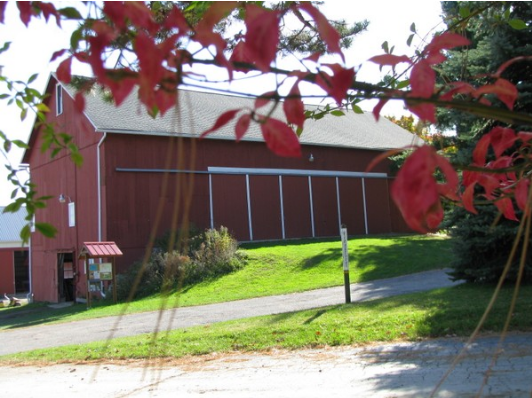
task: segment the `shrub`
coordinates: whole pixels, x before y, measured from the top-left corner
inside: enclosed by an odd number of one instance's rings
[[[229,273],[241,268],[245,263],[245,255],[238,250],[238,243],[224,226],[219,229],[208,229],[203,232],[192,234],[184,246],[188,248],[186,255],[178,251],[166,252],[162,247],[168,247],[169,232],[159,239],[149,259],[143,268],[142,262],[137,262],[125,273],[117,276],[117,296],[120,301],[129,298],[130,291],[134,288],[136,278],[140,273],[141,278],[132,298],[139,298],[160,292],[168,292],[182,284],[188,285]]]
[[[230,234],[227,228],[221,226],[219,230],[213,229],[208,229],[201,234],[191,239],[191,251],[190,253],[191,261],[187,268],[185,279],[186,284],[198,282],[202,280],[219,276],[232,272],[240,268],[244,265],[244,259],[241,252],[238,251],[238,243]]]
[[[456,259],[452,265],[453,269],[451,275],[455,281],[461,279],[469,282],[492,283],[498,281],[510,254],[518,228],[518,223],[501,218],[495,226],[494,222],[497,218],[497,209],[493,206],[477,207],[478,215],[470,213],[463,209],[458,208],[453,211],[453,219],[448,221],[453,223],[454,227],[450,229],[450,234],[455,238],[453,242],[456,255]],[[521,242],[506,279],[508,281],[515,281],[517,274],[523,242]],[[526,259],[524,281],[532,282],[532,253],[529,248]]]
[[[140,279],[132,298],[141,298],[159,292],[167,292],[176,287],[183,278],[187,265],[191,261],[188,257],[176,252],[164,253],[156,249],[144,266],[142,262],[137,262],[125,273],[117,276],[117,296],[119,300],[124,300],[128,298],[135,285],[137,277],[140,275]]]

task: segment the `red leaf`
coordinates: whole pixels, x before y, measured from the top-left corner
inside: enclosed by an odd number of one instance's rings
[[[139,72],[141,83],[143,80],[147,84],[152,87],[159,83],[164,74],[163,62],[164,58],[162,53],[155,43],[153,39],[147,35],[143,31],[139,31],[135,40],[135,49],[139,60],[140,72]]]
[[[444,157],[436,154],[435,159],[436,165],[441,171],[445,177],[445,182],[438,184],[438,193],[442,196],[446,197],[452,200],[459,201],[457,194],[459,183],[459,179],[458,175],[448,160]]]
[[[262,71],[268,71],[272,62],[274,61],[277,53],[277,49],[279,41],[279,12],[267,10],[253,4],[250,4],[246,6],[246,15],[245,22],[247,30],[245,36],[245,48],[246,56],[254,60],[258,68]]]
[[[201,30],[206,29],[211,31],[220,20],[228,15],[238,4],[237,2],[227,1],[228,2],[214,2],[207,10],[204,14],[201,20],[198,24],[198,28]]]
[[[524,178],[517,183],[515,190],[515,199],[518,207],[523,211],[525,211],[527,204],[529,196],[530,185],[530,181],[528,179]]]
[[[435,113],[436,115],[436,109],[435,105],[431,104],[423,104],[415,105],[409,104],[407,99],[406,105],[408,109],[422,120],[433,123],[437,122],[436,121]]]
[[[299,88],[297,82],[292,88],[287,99],[283,102],[283,109],[287,118],[288,123],[293,124],[302,129],[305,120],[304,107]]]
[[[77,92],[75,96],[74,104],[77,111],[81,113],[84,111],[85,107],[85,99],[82,93],[83,92]]]
[[[437,228],[443,218],[443,213],[439,196],[439,190],[445,191],[446,196],[454,196],[452,190],[456,188],[458,179],[455,172],[445,158],[437,154],[434,148],[427,146],[422,146],[415,150],[407,159],[399,171],[392,187],[392,196],[408,225],[416,231],[423,232]],[[435,171],[439,166],[448,181],[444,184],[438,184],[434,176]]]
[[[374,56],[368,60],[382,66],[385,65],[389,65],[393,67],[402,62],[411,63],[411,60],[406,55],[398,56],[390,54],[382,54],[384,55]]]
[[[355,75],[354,69],[352,68],[347,69],[338,64],[323,64],[330,68],[334,75],[331,76],[325,73],[318,74],[316,78],[316,83],[340,105],[345,97],[346,99],[348,89],[352,86]]]
[[[17,1],[16,3],[19,10],[21,20],[24,24],[27,27],[31,19],[32,15],[34,15],[34,11],[32,6],[32,2],[28,1]]]
[[[250,124],[251,119],[251,115],[249,114],[243,114],[238,120],[235,126],[235,131],[236,141],[239,142],[243,136],[244,136],[248,129]]]
[[[475,163],[481,165],[486,162],[486,157],[489,146],[492,145],[496,158],[500,157],[503,153],[513,145],[518,138],[513,130],[509,128],[503,128],[499,126],[494,128],[489,132],[480,138],[473,152],[473,159]]]
[[[255,109],[258,109],[272,103],[272,99],[273,100],[278,98],[277,92],[273,91],[272,91],[261,94],[259,97],[256,98],[254,105]]]
[[[223,57],[223,53],[227,45],[227,43],[221,35],[213,31],[216,24],[229,13],[234,9],[237,3],[233,2],[214,2],[207,10],[196,27],[195,32],[194,39],[205,47],[212,45],[217,49],[217,56]],[[219,64],[221,59],[217,58]]]
[[[474,195],[475,189],[475,185],[474,183],[467,186],[462,195],[461,200],[463,205],[466,210],[474,214],[478,213],[473,204]]]
[[[473,160],[476,164],[480,165],[484,165],[486,162],[486,157],[487,151],[491,142],[491,137],[487,134],[483,136],[482,136],[478,142],[477,143],[473,151]]]
[[[434,89],[436,81],[436,74],[429,63],[425,60],[421,60],[413,66],[411,73],[410,81],[412,90],[412,96],[422,98],[427,98],[431,97],[434,92]]]
[[[451,83],[448,85],[452,88],[439,98],[445,101],[451,101],[456,94],[464,94],[468,95],[472,94],[475,90],[475,88],[471,85],[467,83],[463,82],[453,82],[455,83]]]
[[[316,52],[312,54],[305,58],[304,59],[312,62],[317,63],[322,54],[318,52]]]
[[[299,141],[296,134],[294,132],[287,124],[279,120],[271,118],[261,120],[261,130],[266,143],[269,149],[277,155],[291,157],[301,157],[301,149]]]
[[[431,42],[426,46],[426,51],[434,52],[438,52],[442,50],[448,50],[460,46],[465,46],[470,44],[470,41],[462,35],[450,32],[445,32],[440,35],[434,36]]]
[[[52,62],[56,59],[63,55],[67,50],[65,49],[61,50],[60,50],[53,53],[50,62]]]
[[[182,36],[186,34],[190,31],[190,27],[187,21],[183,15],[179,8],[174,5],[168,15],[164,23],[164,27],[168,29],[175,28],[179,29],[179,36]]]
[[[496,157],[500,157],[503,153],[506,150],[513,146],[513,145],[517,139],[517,137],[513,129],[498,127],[494,127],[488,134],[490,135],[491,143],[495,153]]]
[[[389,99],[387,98],[383,98],[385,99],[380,99],[376,106],[373,109],[373,114],[376,120],[377,121],[378,121],[380,117],[380,113],[385,104],[387,103]]]
[[[518,133],[518,138],[522,141],[526,143],[528,143],[531,139],[532,141],[532,132],[526,132],[522,131]]]
[[[1,1],[0,4],[0,23],[4,24],[5,10],[5,9],[7,5],[7,1]]]
[[[103,11],[107,16],[119,29],[125,29],[126,25],[125,16],[126,16],[125,5],[123,1],[105,1],[104,4]]]
[[[503,215],[506,218],[510,220],[519,221],[516,216],[515,213],[512,201],[510,198],[506,197],[503,198],[495,201],[494,204]]]
[[[115,104],[118,106],[127,98],[134,88],[138,81],[136,78],[125,77],[120,79],[116,80],[107,79],[107,86],[111,91]]]
[[[474,96],[479,97],[484,94],[494,94],[498,97],[500,101],[504,103],[510,110],[513,109],[514,104],[518,96],[518,91],[516,87],[512,83],[505,79],[500,78],[492,85],[485,85],[474,91]]]
[[[230,58],[230,62],[234,64],[235,63],[242,63],[253,64],[253,58],[249,57],[246,51],[246,45],[244,41],[240,41],[234,48]],[[234,70],[243,72],[247,73],[251,69],[240,66],[234,66]]]
[[[157,23],[154,20],[153,15],[150,9],[146,6],[144,2],[136,1],[126,1],[124,9],[126,15],[134,26],[148,30],[152,34],[156,32],[158,27]]]
[[[332,26],[324,15],[316,8],[309,2],[301,2],[298,6],[299,8],[309,14],[313,18],[316,23],[316,26],[321,38],[325,43],[327,47],[329,52],[339,54],[345,63],[345,59],[340,47],[340,41],[341,37],[337,30]]]
[[[231,121],[240,110],[241,109],[235,109],[233,110],[226,111],[226,112],[219,116],[214,125],[209,129],[205,131],[201,134],[200,138],[204,138],[204,137],[212,132],[217,130],[225,125]]]
[[[72,58],[71,56],[66,59],[62,61],[59,65],[57,69],[57,76],[59,80],[66,84],[70,83],[72,78],[71,73],[71,68]]]
[[[61,21],[60,16],[55,7],[53,4],[44,2],[39,2],[38,5],[44,16],[46,21],[48,21],[49,17],[52,15],[56,18],[56,22],[59,27],[61,27]]]

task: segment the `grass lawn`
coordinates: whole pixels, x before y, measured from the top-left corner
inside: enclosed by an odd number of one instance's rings
[[[150,334],[82,345],[35,351],[2,357],[2,361],[16,362],[53,361],[57,362],[103,359],[153,358],[179,357],[217,352],[269,350],[275,348],[294,349],[308,347],[364,344],[370,342],[400,340],[415,340],[430,337],[453,335],[466,336],[473,331],[493,292],[493,287],[483,286],[460,285],[455,287],[348,305],[342,305],[279,315],[259,317],[173,331],[154,339]],[[512,315],[511,330],[532,330],[532,286],[522,287],[518,305]],[[513,288],[504,288],[484,328],[484,332],[500,332],[506,316]]]
[[[296,292],[326,287],[343,285],[342,250],[339,239],[329,240],[308,240],[246,244],[242,246],[249,256],[249,262],[243,269],[228,275],[192,286],[174,294],[165,302],[158,296],[150,297],[127,304],[103,304],[86,311],[85,305],[77,305],[62,309],[51,309],[40,304],[0,310],[0,330],[53,322],[63,322],[128,313],[158,310],[164,306],[187,306],[229,301],[255,297]],[[445,237],[431,235],[427,236],[410,235],[406,236],[352,237],[348,243],[350,262],[350,279],[352,283],[391,277],[440,268],[447,267],[452,259],[451,240]]]

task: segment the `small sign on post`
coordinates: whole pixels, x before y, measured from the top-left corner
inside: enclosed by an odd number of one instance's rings
[[[342,251],[343,259],[344,280],[345,290],[345,299],[346,303],[351,303],[350,287],[349,266],[349,257],[347,243],[348,237],[347,232],[347,228],[341,228]]]

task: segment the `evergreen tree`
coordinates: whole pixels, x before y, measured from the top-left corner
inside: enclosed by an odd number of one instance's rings
[[[445,21],[449,28],[467,36],[473,42],[469,48],[452,52],[448,61],[442,65],[439,77],[442,82],[456,80],[470,81],[476,84],[485,84],[490,81],[490,76],[505,62],[511,59],[532,54],[532,2],[441,2]],[[516,222],[497,217],[497,210],[491,205],[476,207],[480,210],[478,215],[472,215],[460,208],[454,209],[447,223],[455,240],[457,258],[452,275],[456,279],[463,279],[474,282],[493,282],[498,280],[510,253],[512,245],[515,239],[518,226]],[[439,128],[455,130],[457,134],[457,151],[452,160],[456,165],[465,166],[472,163],[472,150],[482,135],[486,133],[499,123],[455,111],[442,109],[438,114]],[[502,77],[517,85],[520,95],[514,107],[518,111],[532,113],[532,64],[529,60],[515,63],[505,70]],[[532,257],[528,255],[525,278],[532,282]],[[515,279],[519,257],[512,262],[512,270],[507,279]],[[505,106],[494,98],[488,98],[496,108]],[[509,126],[519,131],[523,126]]]

